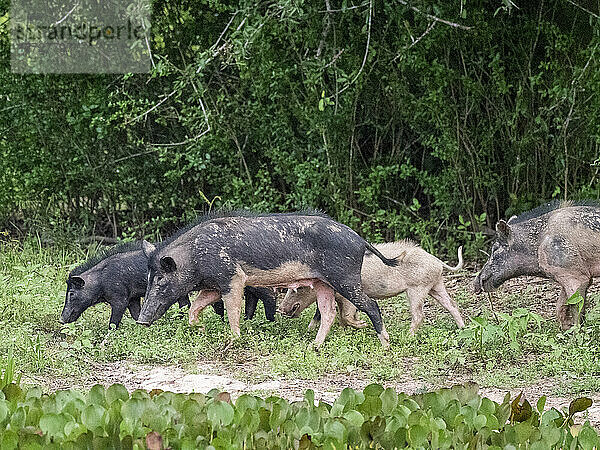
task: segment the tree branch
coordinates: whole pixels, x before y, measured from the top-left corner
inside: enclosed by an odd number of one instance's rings
[[[343,92],[348,88],[358,79],[362,72],[365,66],[367,59],[369,51],[371,35],[372,14],[373,10],[373,0],[370,0],[369,5],[368,26],[367,33],[368,33],[366,46],[364,55],[362,63],[360,68],[356,75],[348,84],[334,94],[336,97]]]
[[[466,30],[471,30],[472,27],[467,26],[446,20],[424,12],[415,7],[411,5],[405,0],[396,0],[401,4],[426,17],[437,22],[439,22],[452,27],[461,29]]]
[[[600,16],[587,9],[571,0],[567,0],[567,2],[573,5],[590,15],[597,19],[600,19]]]

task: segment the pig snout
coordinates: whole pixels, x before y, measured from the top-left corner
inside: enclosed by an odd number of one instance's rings
[[[64,324],[72,323],[78,319],[81,313],[82,312],[74,311],[64,310],[59,318],[59,323]]]
[[[291,308],[279,308],[278,307],[277,312],[285,316],[290,317],[296,317],[298,311],[300,307],[300,304],[301,303],[297,302],[293,304]]]
[[[498,286],[496,282],[496,278],[493,273],[482,271],[477,276],[474,281],[473,286],[475,294],[479,294],[485,292],[491,292],[495,290]]]
[[[152,324],[154,320],[153,319],[149,314],[145,314],[141,313],[136,321],[137,324],[142,325],[148,327]]]

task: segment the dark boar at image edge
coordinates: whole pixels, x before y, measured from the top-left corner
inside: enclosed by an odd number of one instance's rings
[[[512,217],[506,222],[512,225],[520,223],[543,216],[543,215],[561,208],[582,206],[586,206],[600,208],[600,201],[594,200],[567,201],[561,200],[552,200],[535,208]]]
[[[585,201],[551,201],[521,215],[511,217],[508,221],[500,220],[496,226],[496,238],[488,259],[475,279],[473,285],[476,293],[493,291],[506,281],[524,275],[537,276],[553,280],[559,283],[561,290],[556,306],[557,318],[562,328],[566,329],[573,325],[576,318],[582,319],[584,315],[586,292],[595,277],[600,276],[600,202],[587,200]],[[578,291],[584,300],[584,307],[578,316],[574,305],[567,305],[565,301]]]

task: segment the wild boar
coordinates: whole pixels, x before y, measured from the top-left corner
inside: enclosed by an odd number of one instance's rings
[[[141,241],[117,245],[89,259],[71,271],[67,279],[67,288],[65,302],[60,319],[60,323],[70,323],[76,321],[87,308],[102,302],[108,303],[111,308],[110,325],[119,326],[127,307],[135,321],[138,317],[141,309],[140,299],[145,293],[147,285],[147,271],[148,263],[141,247]],[[246,315],[251,317],[254,313],[259,298],[264,301],[266,318],[273,321],[276,305],[274,296],[267,290],[248,287],[245,292],[246,296]],[[191,305],[186,294],[175,300],[169,301],[169,307],[176,302],[182,307]],[[223,317],[223,307],[222,302],[214,305],[215,311]]]
[[[398,265],[393,267],[384,265],[379,259],[368,253],[364,257],[361,273],[362,283],[365,294],[374,299],[390,298],[406,292],[411,314],[410,333],[414,334],[423,321],[423,308],[425,298],[429,295],[439,302],[452,316],[458,327],[464,327],[464,322],[456,304],[446,290],[442,274],[444,268],[453,271],[459,270],[463,267],[462,248],[458,251],[458,265],[454,267],[449,266],[430,254],[409,239],[392,243],[374,244],[375,248],[385,255],[400,255]],[[316,300],[315,293],[305,288],[301,288],[296,291],[289,289],[277,312],[290,317],[298,317],[302,311]],[[336,298],[340,313],[340,323],[360,329],[364,324],[355,318],[356,308],[337,293]],[[313,327],[319,319],[318,311],[309,327]]]
[[[67,279],[67,289],[64,307],[60,319],[60,323],[68,323],[76,321],[86,309],[101,302],[108,303],[111,308],[110,325],[119,326],[127,307],[135,321],[138,317],[141,309],[140,299],[145,293],[147,282],[147,260],[141,249],[141,241],[117,245],[89,259],[71,271]],[[190,305],[186,296],[179,299],[180,306]]]
[[[565,202],[553,201],[523,214],[511,217],[508,221],[500,220],[496,226],[496,239],[492,247],[490,257],[474,280],[474,288],[476,293],[493,291],[507,280],[524,275],[530,275],[554,280],[562,287],[556,306],[556,316],[563,330],[573,326],[576,315],[575,305],[566,305],[566,300],[578,291],[584,299],[593,277],[600,276],[600,205],[592,202]]]
[[[315,340],[315,347],[321,345],[335,317],[334,290],[341,293],[370,318],[383,346],[389,347],[389,335],[385,329],[377,303],[365,295],[362,289],[360,273],[364,253],[367,248],[389,265],[394,265],[397,261],[385,257],[351,229],[320,213],[310,212],[279,214],[252,214],[244,211],[206,215],[157,246],[144,242],[143,249],[148,259],[149,283],[138,322],[148,326],[165,312],[169,298],[176,298],[194,290],[202,291],[190,308],[190,324],[196,323],[201,309],[223,298],[232,334],[236,337],[240,335],[239,323],[242,289],[247,285],[266,287],[292,287],[309,286],[315,289],[322,316],[321,326]]]

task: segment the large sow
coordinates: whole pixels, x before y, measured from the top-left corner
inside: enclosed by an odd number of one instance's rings
[[[475,293],[493,291],[505,281],[523,275],[537,276],[554,280],[560,284],[561,290],[556,306],[556,315],[562,328],[566,329],[573,325],[576,316],[575,305],[566,305],[566,300],[577,291],[585,298],[593,277],[600,276],[600,207],[597,203],[585,202],[562,202],[554,201],[517,216],[511,217],[507,222],[500,220],[496,226],[496,238],[488,260],[474,281]]]
[[[320,213],[308,212],[281,214],[254,215],[246,212],[232,212],[206,216],[157,246],[144,241],[143,248],[148,258],[149,284],[138,323],[149,325],[164,313],[168,305],[168,299],[180,297],[195,289],[201,292],[190,308],[190,323],[195,323],[201,310],[219,299],[223,299],[233,336],[240,336],[239,322],[242,292],[245,285],[283,288],[309,286],[316,290],[318,304],[323,316],[315,342],[317,346],[322,343],[335,317],[334,290],[339,292],[370,318],[384,347],[389,347],[389,337],[383,324],[377,303],[366,296],[362,289],[360,274],[364,253],[367,248],[389,265],[394,265],[397,261],[385,257],[350,228]]]
[[[439,302],[451,315],[459,327],[464,327],[464,323],[456,303],[447,292],[442,275],[444,268],[453,271],[461,269],[463,265],[462,252],[460,247],[458,254],[459,261],[457,266],[451,267],[409,240],[373,245],[385,256],[398,255],[398,266],[391,267],[384,265],[380,260],[369,253],[365,255],[361,272],[362,283],[364,291],[370,298],[381,299],[393,297],[406,291],[411,314],[410,333],[414,334],[424,319],[423,309],[425,298],[429,295]],[[277,310],[284,315],[297,318],[301,312],[316,300],[314,292],[306,288],[300,288],[296,291],[289,289],[284,299]],[[340,323],[360,329],[365,323],[355,319],[356,308],[336,292],[336,301],[340,311]],[[318,313],[310,326],[312,328],[319,319]]]
[[[70,323],[76,321],[87,308],[102,302],[108,303],[111,308],[110,324],[118,327],[126,310],[129,309],[133,319],[137,320],[141,309],[140,300],[145,294],[147,286],[147,274],[148,262],[142,250],[142,241],[117,245],[91,258],[71,271],[67,279],[67,289],[64,307],[60,319],[60,323]],[[246,291],[246,315],[252,316],[259,298],[263,300],[267,318],[273,321],[276,306],[275,297],[267,290],[248,287]],[[191,304],[186,294],[177,298],[169,299],[168,306],[178,302],[180,307]],[[216,303],[214,307],[216,312],[223,316],[223,303]]]

